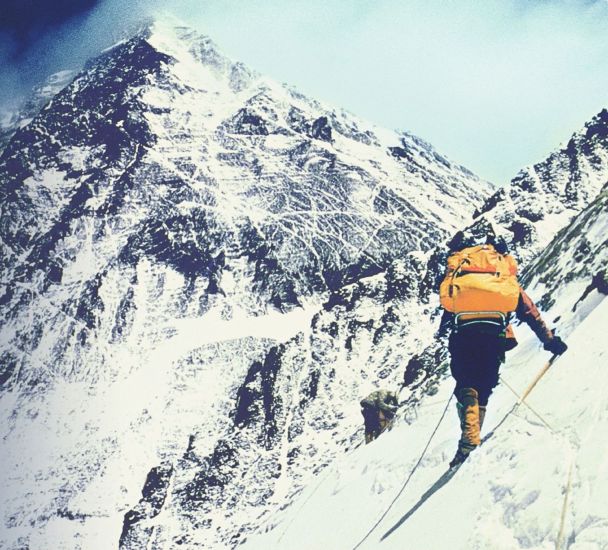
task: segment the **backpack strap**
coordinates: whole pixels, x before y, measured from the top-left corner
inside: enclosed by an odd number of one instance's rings
[[[508,323],[507,317],[504,313],[496,311],[473,311],[469,312],[463,312],[455,314],[454,319],[454,332],[457,332],[459,328],[465,325],[469,326],[475,324],[487,324],[496,326],[502,329],[505,329]]]

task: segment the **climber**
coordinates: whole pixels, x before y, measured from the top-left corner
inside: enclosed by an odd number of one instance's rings
[[[398,399],[395,392],[384,390],[377,390],[370,394],[360,402],[361,408],[361,412],[364,418],[365,430],[365,442],[368,443],[377,438],[385,429],[390,428],[398,407]]]
[[[517,265],[513,257],[509,255],[506,243],[492,234],[488,235],[483,245],[469,246],[461,232],[448,244],[451,254],[448,260],[448,270],[440,288],[441,303],[445,309],[439,333],[444,334],[451,328],[448,348],[451,358],[450,370],[456,382],[454,393],[457,399],[457,408],[462,432],[457,451],[449,466],[460,465],[481,442],[480,433],[485,416],[488,399],[499,379],[499,368],[505,359],[505,352],[514,348],[517,344],[509,319],[512,313],[531,328],[547,350],[558,356],[566,351],[567,345],[547,327],[534,303],[517,282]]]

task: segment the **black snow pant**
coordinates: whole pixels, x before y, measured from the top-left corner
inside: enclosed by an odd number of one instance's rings
[[[451,357],[451,362],[450,366],[452,375],[456,381],[455,396],[463,388],[474,388],[478,393],[478,399],[479,405],[485,406],[494,387],[498,384],[499,376],[499,366],[504,362],[506,342],[504,331],[498,327],[494,327],[490,325],[475,324],[468,326],[464,325],[450,335],[449,350]]]
[[[364,422],[366,435],[369,439],[375,439],[380,433],[381,429],[378,412],[376,408],[369,406],[363,406],[361,410],[362,414],[364,418]]]
[[[363,405],[361,410],[364,420],[366,439],[367,442],[377,438],[390,424],[394,417],[394,413],[371,406],[367,405]]]

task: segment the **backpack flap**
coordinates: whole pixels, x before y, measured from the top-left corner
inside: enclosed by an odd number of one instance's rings
[[[441,305],[447,310],[454,313],[498,311],[505,314],[515,310],[519,299],[519,284],[517,280],[517,264],[512,257],[498,254],[492,245],[483,245],[467,248],[454,254],[448,258],[448,271],[440,286],[440,297]]]

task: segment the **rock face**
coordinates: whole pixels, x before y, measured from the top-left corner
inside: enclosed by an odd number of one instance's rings
[[[478,219],[494,223],[500,228],[515,253],[524,263],[537,255],[551,240],[557,230],[566,225],[577,213],[594,199],[608,179],[608,110],[604,109],[580,130],[572,136],[565,146],[549,156],[546,160],[524,169],[513,179],[509,187],[497,190],[475,214]]]
[[[232,546],[266,514],[285,503],[315,468],[320,468],[355,437],[359,414],[353,397],[395,374],[404,356],[393,355],[384,334],[403,336],[403,352],[421,343],[426,316],[400,326],[395,320],[429,312],[428,306],[401,305],[400,298],[418,293],[416,274],[427,252],[468,221],[492,188],[414,136],[380,129],[277,84],[224,57],[209,40],[180,25],[155,23],[92,60],[78,75],[65,75],[28,107],[17,123],[7,125],[0,157],[0,397],[3,510],[0,544],[3,548],[108,548],[108,539],[125,548]],[[373,334],[387,360],[369,354],[367,334]]]

